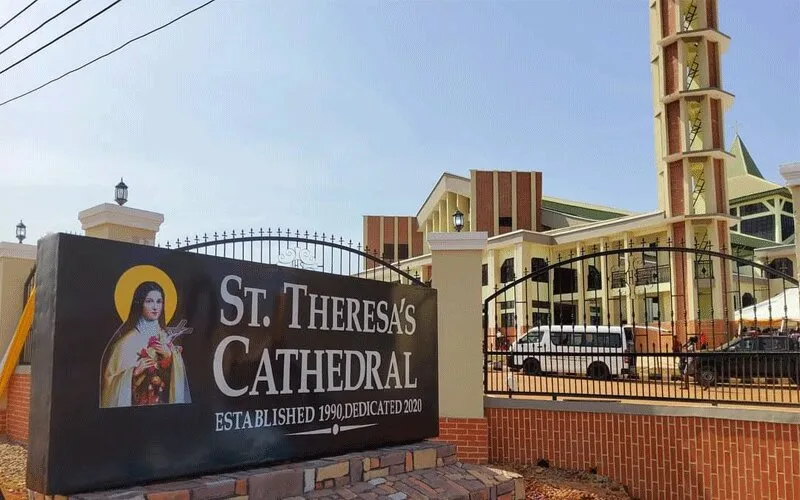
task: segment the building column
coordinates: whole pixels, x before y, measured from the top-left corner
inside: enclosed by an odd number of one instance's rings
[[[440,438],[456,444],[459,460],[467,462],[488,463],[488,428],[483,405],[484,388],[483,383],[483,336],[481,302],[481,269],[483,253],[487,246],[488,232],[462,232],[458,233],[433,233],[428,236],[434,272],[432,286],[437,290],[439,391]]]
[[[800,162],[796,162],[782,165],[779,170],[781,175],[785,180],[787,187],[791,190],[794,211],[793,209],[795,233],[795,261],[794,270],[795,278],[800,279],[800,235],[797,235],[797,230],[800,229]]]
[[[631,267],[631,262],[633,254],[629,252],[625,254],[625,259],[624,268],[627,294],[625,295],[626,307],[626,316],[625,320],[628,325],[633,325],[634,321],[635,282]],[[623,236],[623,249],[631,249],[630,233],[625,233]]]
[[[0,242],[0,436],[7,435],[12,441],[27,443],[28,435],[28,422],[30,391],[30,366],[18,364],[24,352],[25,344],[22,338],[12,341],[21,317],[26,300],[25,293],[25,283],[36,262],[37,245],[6,242]]]
[[[609,323],[608,318],[610,318],[609,302],[610,286],[611,281],[609,279],[607,262],[607,258],[600,258],[601,290],[602,294],[601,299],[601,315],[600,324]],[[602,239],[600,245],[600,251],[603,252],[607,251],[609,247],[609,243],[606,239]]]
[[[584,260],[580,260],[576,262],[577,282],[578,291],[577,296],[577,303],[575,323],[577,325],[585,325],[590,323],[589,318],[589,311],[587,311],[586,302],[586,291],[587,285],[586,274],[586,264]],[[581,257],[583,249],[579,244],[576,248],[576,257]]]
[[[797,234],[797,230],[800,229],[800,162],[796,162],[782,165],[779,170],[781,175],[786,181],[787,186],[790,190],[792,195],[794,224],[795,230],[795,243],[794,247],[795,257],[795,262],[793,267],[794,277],[800,281],[800,235]]]

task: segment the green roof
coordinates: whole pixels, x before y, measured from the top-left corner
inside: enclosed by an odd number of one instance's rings
[[[751,236],[731,231],[730,234],[732,246],[744,247],[758,249],[756,248],[761,248],[780,245],[774,241]]]
[[[737,135],[736,137],[739,141],[742,154],[742,158],[744,162],[747,173],[762,179],[764,178],[741,138]]]
[[[546,199],[542,199],[542,208],[546,209],[567,215],[595,221],[600,221],[609,220],[626,216],[630,214],[592,208],[568,204]]]
[[[774,196],[781,195],[790,199],[792,198],[791,192],[787,187],[782,187],[777,189],[759,192],[735,198],[729,199],[729,204],[734,205],[738,205],[745,202],[754,201]]]

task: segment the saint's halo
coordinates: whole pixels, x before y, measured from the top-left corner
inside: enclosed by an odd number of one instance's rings
[[[129,313],[134,292],[141,283],[151,281],[160,285],[164,291],[165,296],[164,319],[167,324],[171,321],[177,307],[177,291],[173,282],[167,274],[159,268],[149,265],[139,265],[130,268],[121,275],[116,284],[114,295],[115,305],[122,322],[126,321]]]

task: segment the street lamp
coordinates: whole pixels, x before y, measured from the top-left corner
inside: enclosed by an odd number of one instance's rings
[[[20,245],[22,242],[26,237],[26,227],[22,221],[20,221],[18,225],[16,227],[16,237],[19,241]]]
[[[120,206],[124,205],[127,201],[127,195],[128,187],[123,181],[121,177],[121,181],[115,187],[115,200]]]
[[[453,217],[453,221],[456,231],[459,232],[461,231],[464,225],[464,214],[460,212],[457,207],[455,214],[454,212]]]

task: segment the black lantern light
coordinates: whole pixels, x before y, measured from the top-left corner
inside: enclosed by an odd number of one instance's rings
[[[453,215],[453,221],[456,231],[459,232],[461,231],[464,225],[464,214],[460,212],[457,207],[456,211]]]
[[[128,187],[123,181],[121,177],[121,181],[115,186],[115,200],[120,206],[124,205],[127,201],[127,195]]]
[[[26,237],[26,227],[25,225],[21,220],[18,225],[16,227],[16,237],[19,241],[19,243],[23,243],[22,242]]]

